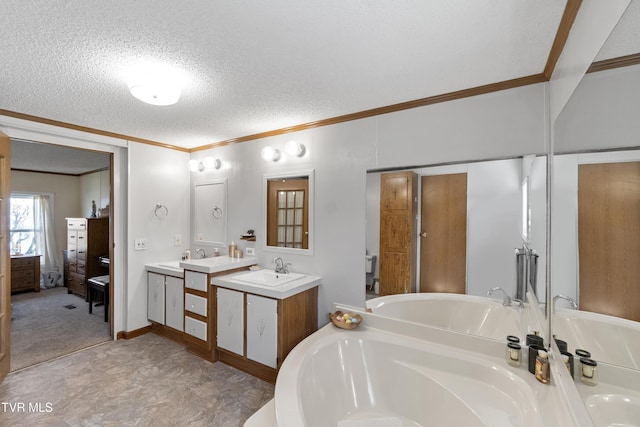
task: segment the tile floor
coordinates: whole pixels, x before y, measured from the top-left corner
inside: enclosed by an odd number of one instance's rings
[[[162,337],[150,333],[130,340],[112,341],[8,375],[0,387],[0,426],[228,426],[242,426],[245,420],[273,397],[274,386],[222,363],[210,363],[186,351],[184,347]]]

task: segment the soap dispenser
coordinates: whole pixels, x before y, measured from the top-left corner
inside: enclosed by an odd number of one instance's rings
[[[234,241],[232,241],[228,248],[228,254],[229,258],[233,258],[235,255],[235,251],[236,253],[237,246]]]

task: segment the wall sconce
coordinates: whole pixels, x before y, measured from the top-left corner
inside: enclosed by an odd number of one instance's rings
[[[261,157],[266,161],[272,161],[276,162],[280,159],[281,155],[280,151],[269,146],[265,146],[261,151]]]
[[[285,151],[290,155],[292,156],[303,157],[306,151],[306,147],[302,144],[300,144],[293,140],[292,140],[287,143],[285,147]]]
[[[195,172],[199,171],[200,172],[216,169],[216,170],[221,168],[222,164],[221,160],[217,158],[210,157],[206,157],[201,161],[194,159],[189,160],[188,164],[188,168],[191,172]]]

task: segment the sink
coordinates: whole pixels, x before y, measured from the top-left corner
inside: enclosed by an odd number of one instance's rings
[[[274,287],[305,277],[305,275],[296,273],[277,273],[272,270],[258,270],[245,273],[234,276],[233,279],[244,283],[253,284],[264,286]]]
[[[172,261],[168,262],[164,262],[159,264],[160,267],[171,268],[178,269],[182,269],[179,264],[180,264],[180,261]]]

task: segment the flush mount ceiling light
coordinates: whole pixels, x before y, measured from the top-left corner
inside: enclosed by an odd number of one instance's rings
[[[269,146],[265,146],[261,151],[261,157],[266,161],[273,161],[275,162],[279,160],[281,155],[280,151]]]
[[[300,144],[293,140],[292,140],[287,143],[285,147],[285,151],[290,155],[292,156],[303,157],[306,151],[306,147],[302,144]]]
[[[130,79],[128,83],[129,90],[134,97],[146,103],[154,105],[163,106],[172,105],[178,102],[181,95],[181,86],[177,79],[166,73],[152,72],[138,74]]]

